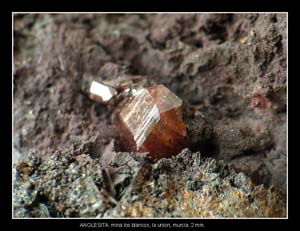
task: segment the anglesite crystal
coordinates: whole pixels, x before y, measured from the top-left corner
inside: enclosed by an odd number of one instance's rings
[[[182,114],[181,107],[183,101],[163,85],[157,85],[152,87],[139,89],[129,98],[123,102],[121,104],[114,114],[114,123],[119,131],[119,135],[121,146],[124,151],[144,152],[148,152],[153,159],[159,159],[165,157],[169,157],[177,154],[188,145],[188,141],[186,127],[182,119]]]
[[[116,94],[117,92],[114,88],[99,82],[93,81],[90,87],[89,96],[89,97],[97,102],[101,103],[105,103],[112,99]]]

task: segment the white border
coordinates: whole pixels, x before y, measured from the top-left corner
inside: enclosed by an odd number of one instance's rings
[[[288,189],[288,131],[288,71],[288,12],[12,12],[12,135],[13,133],[14,124],[13,115],[13,91],[14,87],[13,83],[14,67],[14,53],[13,49],[14,39],[13,35],[14,21],[14,15],[19,14],[225,14],[223,13],[230,14],[286,14],[286,18],[287,38],[286,42],[287,56],[286,60],[287,64],[287,68],[286,72],[287,78],[287,100],[286,129],[286,151],[287,149],[286,164],[287,164],[286,171],[287,180],[286,185],[287,202],[286,207],[286,217],[261,217],[240,217],[236,218],[232,217],[223,217],[217,218],[213,217],[203,218],[194,217],[180,218],[170,218],[166,217],[156,218],[146,218],[142,217],[136,218],[94,218],[96,217],[88,218],[84,218],[80,217],[76,218],[62,218],[56,217],[34,218],[15,218],[13,215],[13,176],[11,180],[12,186],[12,199],[11,203],[12,207],[12,219],[45,219],[49,220],[56,219],[65,219],[86,220],[88,223],[88,220],[134,220],[132,219],[157,220],[163,219],[170,220],[187,220],[191,219],[196,220],[209,220],[213,219],[220,220],[236,219],[238,220],[242,219],[246,220],[250,219],[266,220],[270,220],[277,219],[284,220],[288,219],[288,202],[289,198]],[[13,169],[13,154],[12,156],[12,171]],[[13,142],[12,140],[12,154],[13,152]],[[13,134],[12,139],[13,141]]]

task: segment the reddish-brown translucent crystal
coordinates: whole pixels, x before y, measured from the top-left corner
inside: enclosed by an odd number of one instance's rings
[[[182,100],[163,85],[159,85],[149,88],[145,88],[138,90],[134,96],[123,102],[115,112],[115,116],[114,123],[119,131],[119,135],[121,146],[124,151],[144,152],[148,152],[153,159],[159,159],[163,157],[169,157],[177,154],[188,145],[186,127],[182,120],[182,111],[181,113]]]

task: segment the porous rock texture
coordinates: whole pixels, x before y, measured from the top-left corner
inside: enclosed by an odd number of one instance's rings
[[[212,217],[216,218],[223,217],[286,217],[286,212],[284,195],[273,188],[266,189],[261,185],[255,186],[249,177],[241,173],[237,173],[222,161],[209,158],[203,158],[200,153],[193,153],[186,149],[173,158],[164,158],[153,164],[146,155],[128,153],[124,152],[107,152],[109,158],[91,159],[85,148],[81,148],[77,150],[65,153],[55,153],[44,162],[30,154],[27,174],[22,167],[17,170],[13,197],[14,217],[113,217],[117,218],[126,217],[146,217],[150,218],[165,217],[199,217],[203,218]]]

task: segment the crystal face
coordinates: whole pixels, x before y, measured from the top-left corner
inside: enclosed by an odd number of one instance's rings
[[[131,151],[148,152],[153,159],[159,159],[163,157],[169,157],[177,154],[188,145],[186,127],[182,120],[181,106],[183,101],[163,85],[158,85],[153,87],[140,89],[129,99],[122,104],[116,111],[114,123],[119,130],[120,142],[124,151]]]
[[[90,91],[89,94],[90,98],[100,103],[108,102],[112,97],[116,95],[116,90],[113,88],[104,84],[93,81],[90,87]]]

